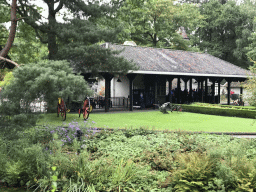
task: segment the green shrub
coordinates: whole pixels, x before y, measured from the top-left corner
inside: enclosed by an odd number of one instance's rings
[[[85,191],[180,191],[249,191],[256,188],[256,159],[254,155],[255,142],[236,139],[223,135],[219,136],[206,134],[189,134],[185,132],[153,132],[141,129],[132,131],[128,130],[116,130],[112,131],[104,130],[98,133],[93,130],[88,130],[84,128],[80,128],[86,135],[79,140],[72,136],[79,127],[76,123],[72,123],[65,127],[46,127],[38,126],[17,131],[16,139],[10,140],[0,135],[0,178],[10,185],[28,185],[36,191],[50,190],[53,184],[57,186],[57,190],[68,191],[76,191],[80,189]],[[66,136],[73,137],[69,143]],[[57,167],[56,172],[52,171],[51,167]]]
[[[177,170],[173,172],[171,176],[169,177],[168,177],[167,181],[177,191],[207,191],[208,182],[213,178],[214,174],[213,172],[214,168],[214,164],[208,156],[204,154],[200,154],[195,152],[190,152],[192,153],[176,153],[175,160],[178,164],[179,166]]]
[[[249,118],[255,118],[256,114],[256,110],[250,110],[238,108],[232,107],[225,108],[219,107],[211,107],[201,106],[187,105],[183,104],[182,106],[183,110],[188,111],[186,112],[191,112],[198,113],[216,115],[227,116],[231,116]]]

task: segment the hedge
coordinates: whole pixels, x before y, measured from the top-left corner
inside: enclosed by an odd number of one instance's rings
[[[238,117],[249,118],[253,118],[253,120],[256,116],[256,110],[247,109],[243,108],[228,108],[218,107],[212,106],[214,107],[198,106],[194,106],[190,105],[182,104],[182,108],[184,111],[198,113],[216,115],[225,116]]]

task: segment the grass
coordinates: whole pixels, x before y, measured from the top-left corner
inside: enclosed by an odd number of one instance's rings
[[[202,114],[183,112],[175,112],[167,114],[163,114],[158,111],[150,111],[146,112],[134,112],[112,113],[90,113],[90,120],[87,126],[102,128],[138,128],[142,127],[150,129],[165,130],[175,130],[194,131],[217,132],[256,132],[256,123],[252,125],[254,121],[253,119],[240,118],[236,117],[230,117],[218,116]],[[48,124],[56,126],[62,126],[64,122],[60,120],[62,119],[56,117],[56,114],[45,114],[43,119],[41,119],[38,125],[46,125]],[[68,114],[67,119],[65,123],[67,124],[73,121],[77,121],[81,127],[85,125],[83,118],[78,119],[78,114]]]

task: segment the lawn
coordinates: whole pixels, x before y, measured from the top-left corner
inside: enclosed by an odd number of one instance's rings
[[[245,118],[231,117],[218,116],[202,114],[183,112],[175,112],[167,114],[163,114],[158,111],[150,111],[146,112],[137,112],[107,113],[91,113],[88,121],[87,126],[102,128],[138,128],[142,127],[151,129],[166,130],[177,130],[194,131],[217,132],[255,132],[256,128],[256,123],[253,124],[254,120]],[[56,117],[56,114],[45,114],[38,124],[39,125],[46,125],[48,124],[56,126],[62,126],[63,122],[61,119]],[[63,123],[67,125],[67,124],[73,121],[78,122],[80,126],[86,126],[83,118],[78,119],[78,114],[67,114],[67,120]]]

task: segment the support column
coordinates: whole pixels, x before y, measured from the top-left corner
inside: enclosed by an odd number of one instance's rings
[[[199,102],[200,98],[199,99],[200,93],[199,94],[200,86],[200,78],[196,78],[197,84],[197,89],[196,96],[196,100],[194,101]]]
[[[227,104],[230,105],[230,86],[231,82],[232,81],[228,80],[228,84],[227,91],[228,92],[227,95]]]
[[[109,112],[110,105],[111,99],[110,101],[111,95],[111,90],[110,92],[111,88],[110,90],[111,83],[110,83],[112,79],[114,76],[112,74],[108,73],[102,73],[101,75],[104,77],[105,81],[105,112]]]
[[[208,86],[207,88],[208,82],[207,84],[208,80],[206,77],[205,84],[205,99],[204,100],[207,104],[208,100]]]
[[[189,83],[189,95],[190,101],[188,102],[193,102],[192,93],[192,79],[190,76]]]
[[[159,104],[157,100],[157,76],[155,77],[154,86],[154,90],[155,88],[154,93],[155,91],[154,96],[155,104],[158,104]],[[156,105],[154,107],[154,109],[156,109]]]
[[[173,103],[172,102],[172,93],[171,95],[172,87],[172,82],[174,78],[172,77],[167,77],[167,79],[169,83],[169,102]]]
[[[211,97],[212,99],[211,100],[213,101],[209,102],[214,104],[215,102],[215,80],[213,77],[211,80],[212,84],[211,88],[212,86],[212,93]]]
[[[182,100],[184,101],[182,102],[189,101],[188,94],[189,90],[187,88],[187,83],[189,79],[190,78],[184,77],[181,79],[183,80],[185,85],[184,90],[184,92],[182,93],[187,93],[187,95],[185,96],[183,95],[183,99],[184,99],[186,100]]]
[[[180,82],[180,77],[178,77],[177,87],[178,91],[177,99],[177,103],[180,104],[180,95],[181,91]]]
[[[129,101],[130,99],[129,111],[133,111],[133,80],[135,79],[136,75],[137,74],[128,74],[126,75],[129,80]]]
[[[205,81],[201,80],[201,91],[200,89],[201,93],[200,92],[201,97],[200,100],[201,98],[201,102],[205,102],[204,101],[203,97],[204,99],[203,92],[203,82]]]
[[[220,79],[218,82],[218,105],[220,102],[220,94],[221,96],[220,89]]]
[[[240,90],[240,102],[243,102],[242,96],[243,92],[243,87],[241,85]]]

